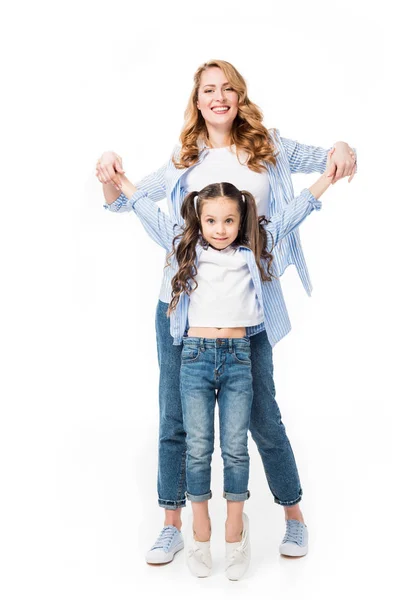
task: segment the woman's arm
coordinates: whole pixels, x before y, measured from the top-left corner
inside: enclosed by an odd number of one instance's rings
[[[265,226],[266,230],[272,235],[272,247],[301,224],[304,219],[314,210],[320,210],[322,205],[319,199],[324,192],[328,189],[332,182],[333,177],[330,173],[330,168],[331,164],[330,159],[335,151],[334,149],[328,153],[328,162],[326,170],[312,186],[303,190],[300,195],[295,198],[279,213],[271,217],[269,222]]]
[[[348,176],[350,183],[357,171],[357,156],[356,149],[351,147],[345,142],[341,141],[337,142],[328,150],[318,147],[302,144],[296,141],[285,138],[280,138],[288,159],[291,173],[308,173],[317,172],[322,173],[326,170],[327,155],[330,150],[335,149],[335,155],[332,161],[331,169],[334,176],[332,182],[333,183],[344,177]]]

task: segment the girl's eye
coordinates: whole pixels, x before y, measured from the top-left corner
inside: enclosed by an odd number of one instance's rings
[[[232,223],[233,221],[233,219],[229,218],[226,220],[226,223]]]
[[[214,91],[210,89],[207,90],[205,90],[205,93],[208,93]]]
[[[215,222],[214,221],[213,219],[207,219],[207,223],[211,224]]]

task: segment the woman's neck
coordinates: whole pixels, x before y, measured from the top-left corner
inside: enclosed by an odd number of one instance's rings
[[[227,131],[222,130],[211,127],[207,127],[208,141],[208,145],[212,148],[219,148],[226,147],[231,145],[231,130]]]

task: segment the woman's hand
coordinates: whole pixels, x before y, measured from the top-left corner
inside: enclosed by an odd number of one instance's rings
[[[124,173],[121,157],[114,152],[109,151],[104,153],[103,153],[97,162],[96,167],[96,176],[102,184],[112,184],[116,189],[121,190],[121,177]]]
[[[331,179],[331,184],[333,181],[335,171],[334,168],[335,162],[335,158],[333,158],[336,152],[336,148],[334,147],[329,151],[328,151],[326,167],[325,171],[323,175],[330,179]]]
[[[356,156],[351,147],[345,142],[337,142],[334,146],[335,154],[330,165],[329,175],[333,175],[332,183],[335,183],[344,177],[348,176],[349,178],[348,182],[351,183],[356,171]]]

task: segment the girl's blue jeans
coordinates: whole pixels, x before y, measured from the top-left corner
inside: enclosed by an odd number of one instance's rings
[[[275,399],[275,389],[273,377],[272,349],[265,331],[250,337],[253,390],[253,399],[250,418],[250,431],[260,453],[269,487],[276,503],[286,506],[294,505],[301,500],[302,491],[294,455],[281,418],[281,414]],[[180,378],[182,346],[173,346],[169,321],[166,315],[169,304],[159,301],[156,316],[157,347],[160,370],[159,397],[160,418],[159,427],[158,498],[160,507],[173,510],[186,505],[186,436],[183,424],[182,404],[180,394]]]
[[[194,502],[200,502],[211,498],[211,461],[214,448],[214,421],[216,400],[219,408],[220,443],[224,467],[224,498],[233,501],[243,501],[248,499],[249,461],[247,442],[253,396],[249,338],[232,339],[222,338],[213,339],[189,337],[183,339],[183,346],[181,359],[180,386],[184,429],[186,433],[186,470],[187,498]]]

